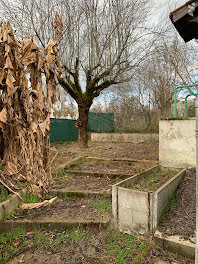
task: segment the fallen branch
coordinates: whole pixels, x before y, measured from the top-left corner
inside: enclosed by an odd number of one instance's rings
[[[44,207],[53,203],[57,198],[58,197],[55,197],[49,200],[44,200],[43,202],[37,203],[23,203],[21,207],[22,207],[23,210],[29,210],[37,208]]]
[[[21,201],[24,201],[20,194],[19,193],[14,191],[6,184],[0,179],[0,183],[5,186],[8,190],[19,197]]]

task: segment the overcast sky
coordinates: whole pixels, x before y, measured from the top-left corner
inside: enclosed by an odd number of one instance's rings
[[[153,17],[154,17],[159,20],[162,19],[164,19],[168,21],[168,16],[170,12],[182,5],[186,3],[188,1],[186,0],[153,0],[154,4],[154,7],[152,13]]]

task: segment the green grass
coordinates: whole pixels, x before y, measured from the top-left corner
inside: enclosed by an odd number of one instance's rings
[[[107,199],[101,199],[103,200],[97,199],[93,199],[95,200],[91,200],[90,203],[91,203],[91,207],[92,207],[98,210],[103,214],[105,214],[103,215],[107,214],[111,213],[112,207],[111,201]]]
[[[163,209],[160,219],[160,223],[163,223],[161,224],[165,223],[166,216],[167,216],[171,209],[175,207],[178,193],[178,191],[174,192],[174,194],[168,199],[168,203],[166,208],[164,209]]]
[[[133,263],[134,259],[137,261],[135,263],[142,261],[147,252],[147,243],[136,238],[130,235],[123,233],[115,232],[117,233],[106,235],[106,250],[105,254],[112,256],[115,258],[115,263],[123,264],[132,263]]]
[[[51,250],[55,252],[63,250],[67,242],[74,243],[74,242],[78,243],[82,240],[88,240],[88,232],[79,228],[69,231],[61,233],[53,232],[48,233],[46,228],[36,229],[29,235],[24,227],[17,227],[17,228],[8,233],[4,233],[0,235],[0,263],[3,264],[8,262],[8,260],[26,250],[29,242],[31,241],[32,247],[39,246]]]
[[[63,168],[59,168],[56,172],[52,172],[52,178],[60,177],[64,177],[65,175],[64,169]]]
[[[37,195],[30,192],[26,192],[23,196],[23,199],[25,203],[35,203],[40,202],[40,200]]]
[[[37,228],[32,231],[27,233],[25,228],[19,227],[8,233],[0,234],[0,263],[3,264],[8,262],[13,257],[27,250],[31,244],[31,249],[38,247],[43,249],[46,253],[49,252],[64,254],[65,250],[68,246],[72,248],[80,249],[85,249],[85,256],[86,254],[86,248],[90,245],[94,245],[96,240],[98,240],[99,253],[100,251],[101,253],[99,257],[96,252],[93,257],[94,261],[93,263],[108,263],[108,260],[113,260],[115,264],[139,263],[143,263],[144,257],[149,249],[147,242],[126,234],[115,231],[109,231],[101,235],[101,233],[95,233],[92,229],[86,230],[80,228],[69,230],[65,230],[64,232],[48,231],[46,227]]]
[[[19,227],[10,232],[6,233],[0,235],[0,263],[4,264],[5,263],[12,257],[20,253],[20,247],[17,246],[21,244],[25,245],[24,244],[26,240],[26,229],[22,227]]]
[[[0,202],[2,202],[9,198],[10,196],[10,195],[7,189],[2,185],[1,184],[0,197]]]
[[[151,192],[155,191],[161,187],[164,183],[170,179],[175,175],[176,175],[176,171],[164,170],[165,171],[160,171],[154,172],[148,175],[148,174],[146,175],[135,184],[131,186],[132,185],[127,186],[127,188],[132,189],[136,189],[140,191]]]

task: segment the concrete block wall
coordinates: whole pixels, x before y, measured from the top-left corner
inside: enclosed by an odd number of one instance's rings
[[[182,168],[189,167],[196,167],[196,141],[195,137],[196,121],[195,119],[190,119],[188,120],[161,120],[159,123],[159,162],[161,166],[168,167]]]
[[[183,179],[185,173],[185,169],[182,170],[177,173],[179,174],[177,174],[166,183],[162,186],[155,192],[150,194],[150,228],[153,232],[155,230],[159,223],[161,215],[162,215],[164,209],[167,207],[169,199],[177,189],[180,183]]]
[[[130,232],[131,229],[138,230],[139,233],[144,232],[144,230],[148,231],[149,212],[148,201],[148,193],[127,189],[120,187],[118,189],[119,204],[118,202],[118,210],[119,226],[120,230],[124,230]]]
[[[126,142],[133,143],[140,143],[154,141],[158,141],[159,139],[159,134],[145,133],[125,133],[127,134],[121,133],[123,134],[115,133],[91,133],[91,141],[102,142],[113,142],[122,143]]]

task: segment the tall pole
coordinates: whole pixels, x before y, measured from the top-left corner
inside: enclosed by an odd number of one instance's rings
[[[195,105],[196,113],[196,240],[195,257],[195,264],[198,264],[198,98],[197,96]]]

